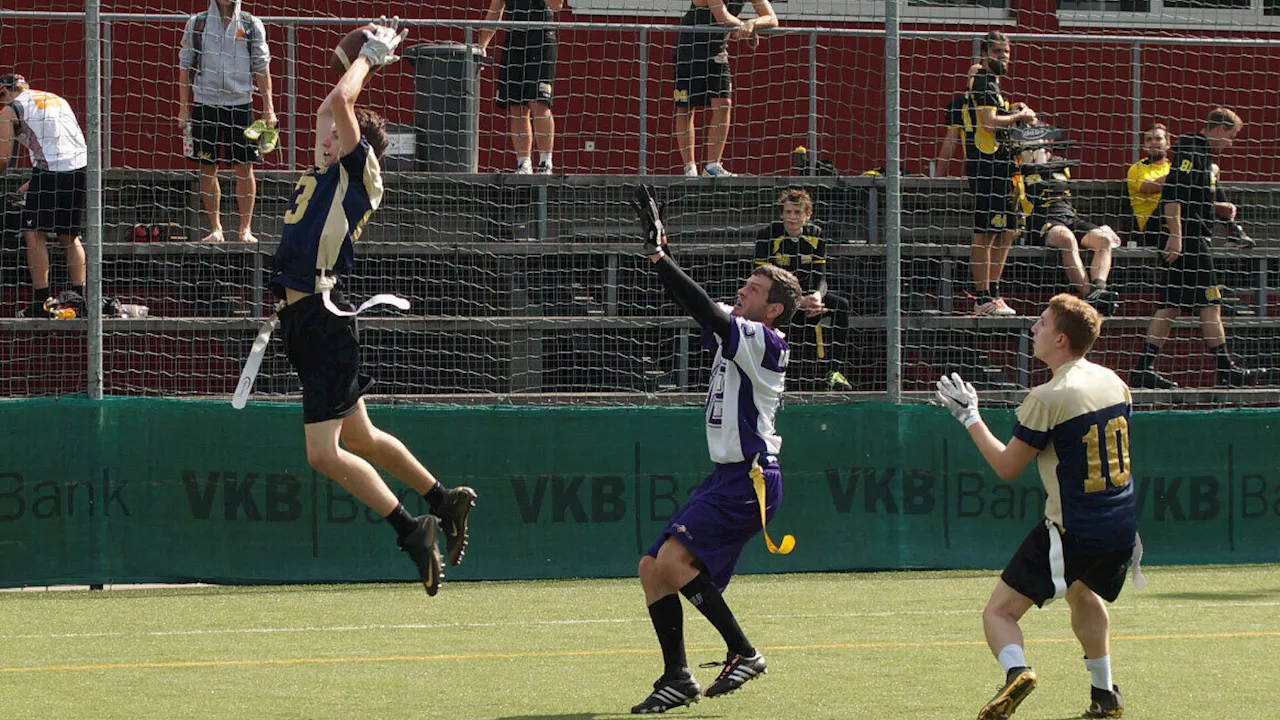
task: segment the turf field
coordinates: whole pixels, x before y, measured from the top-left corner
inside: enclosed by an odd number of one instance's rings
[[[0,593],[0,718],[180,718],[406,718],[587,720],[625,716],[660,673],[660,659],[637,581],[585,580],[448,584],[431,600],[415,585],[219,588]],[[667,717],[802,720],[814,718],[972,719],[1002,679],[981,638],[980,611],[996,575],[988,572],[901,572],[893,573],[743,576],[735,580],[727,595],[748,634],[767,656],[771,671],[734,694],[668,713]],[[1147,591],[1127,589],[1113,609],[1113,662],[1130,718],[1268,720],[1280,717],[1280,566],[1149,568]],[[1027,654],[1042,682],[1015,716],[1018,720],[1077,718],[1087,704],[1089,678],[1070,632],[1065,602],[1026,618]],[[713,629],[685,604],[691,663],[723,659],[723,648]],[[705,687],[717,671],[696,670]]]

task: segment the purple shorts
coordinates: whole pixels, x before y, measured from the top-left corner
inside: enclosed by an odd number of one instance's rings
[[[699,559],[721,592],[725,590],[734,572],[742,549],[762,530],[759,506],[750,474],[753,460],[720,465],[694,490],[687,503],[676,512],[646,554],[655,558],[668,537],[673,537]],[[775,456],[763,454],[758,459],[764,478],[767,519],[771,519],[780,503],[782,492],[781,473]]]

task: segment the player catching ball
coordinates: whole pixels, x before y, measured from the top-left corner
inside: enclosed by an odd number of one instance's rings
[[[298,179],[286,214],[280,243],[273,259],[270,288],[283,303],[278,315],[289,360],[299,376],[303,390],[304,432],[308,462],[386,519],[398,535],[398,543],[417,566],[427,594],[435,596],[444,571],[436,540],[440,529],[445,532],[450,565],[460,563],[468,540],[467,520],[477,494],[469,487],[446,489],[397,438],[373,426],[362,398],[374,381],[362,372],[354,308],[340,294],[341,278],[353,268],[354,244],[383,196],[379,159],[388,145],[384,118],[367,109],[355,109],[356,101],[370,73],[399,59],[394,52],[408,31],[397,33],[398,19],[384,20],[364,30],[365,44],[316,111],[315,165]],[[427,515],[412,517],[370,463],[377,465],[421,494],[431,509]]]

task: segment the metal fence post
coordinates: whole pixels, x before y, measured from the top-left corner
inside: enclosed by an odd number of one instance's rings
[[[103,340],[101,275],[103,254],[102,125],[101,27],[100,0],[85,0],[86,90],[87,196],[87,213],[84,240],[86,255],[87,284],[85,301],[88,321],[87,354],[87,393],[90,399],[101,400],[103,393]]]
[[[886,391],[889,402],[900,403],[902,398],[902,359],[901,274],[900,119],[900,43],[899,0],[886,0],[885,74],[886,82],[886,99],[885,192],[886,196],[885,229],[886,294]]]

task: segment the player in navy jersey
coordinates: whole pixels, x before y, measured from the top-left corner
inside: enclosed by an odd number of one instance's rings
[[[386,146],[385,120],[367,109],[356,110],[355,103],[371,71],[399,59],[393,53],[408,31],[396,34],[397,20],[375,26],[360,54],[319,107],[316,120],[315,166],[304,173],[296,184],[285,219],[281,240],[272,262],[271,289],[284,304],[278,313],[288,357],[299,376],[303,390],[303,418],[308,462],[385,518],[397,533],[399,546],[412,556],[428,594],[435,595],[444,571],[437,543],[438,531],[444,529],[450,564],[459,564],[467,543],[467,519],[476,495],[469,487],[446,489],[395,437],[376,428],[369,419],[362,396],[371,388],[373,379],[361,372],[355,313],[339,292],[341,276],[353,269],[354,244],[383,196],[379,159]],[[411,516],[372,466],[372,461],[425,497],[431,512],[419,517]]]
[[[734,691],[766,670],[764,657],[749,642],[723,598],[741,552],[777,509],[781,498],[781,475],[776,456],[782,444],[774,422],[784,387],[789,348],[779,329],[789,321],[802,296],[799,282],[790,272],[773,265],[758,266],[739,291],[734,306],[718,304],[671,259],[658,209],[648,188],[638,189],[638,205],[646,236],[645,250],[667,290],[701,326],[703,345],[716,349],[705,413],[706,436],[710,457],[716,466],[675,514],[639,564],[639,574],[664,661],[664,673],[654,684],[654,691],[631,711],[637,714],[662,712],[700,700],[701,687],[688,670],[683,635],[683,612],[678,593],[684,595],[724,637],[728,651],[724,668],[705,694],[710,698]],[[790,538],[784,538],[782,553],[789,552]],[[765,534],[771,552],[777,550]]]
[[[1046,493],[1045,519],[1026,536],[1003,572],[982,615],[987,644],[1005,672],[1005,685],[979,714],[979,720],[1006,720],[1037,684],[1036,673],[1027,665],[1019,621],[1034,603],[1037,607],[1064,596],[1070,608],[1072,627],[1085,653],[1084,666],[1091,672],[1091,699],[1085,717],[1121,717],[1123,710],[1119,689],[1112,683],[1109,650],[1109,617],[1105,602],[1114,602],[1123,587],[1126,569],[1133,559],[1135,586],[1142,588],[1136,564],[1141,555],[1129,452],[1129,419],[1133,408],[1129,388],[1112,371],[1084,359],[1100,332],[1101,316],[1081,298],[1064,293],[1053,297],[1033,329],[1035,356],[1052,369],[1054,378],[1032,390],[1018,409],[1012,438],[1006,446],[993,435],[979,415],[977,393],[956,374],[938,381],[938,399],[967,429],[987,462],[1002,480],[1012,483],[1034,458]]]

